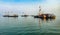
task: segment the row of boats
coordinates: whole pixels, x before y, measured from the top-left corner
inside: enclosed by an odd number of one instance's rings
[[[56,16],[53,14],[46,14],[40,13],[41,12],[41,8],[39,6],[39,13],[38,15],[33,15],[34,18],[38,18],[45,19],[55,19]],[[3,15],[3,17],[17,17],[19,16],[15,14],[13,15]],[[21,17],[28,17],[28,15],[21,15]]]

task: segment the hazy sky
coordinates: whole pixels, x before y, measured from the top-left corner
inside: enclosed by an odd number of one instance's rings
[[[59,6],[60,6],[59,3],[60,5],[60,0],[0,0],[0,14],[3,14],[8,12],[8,10],[11,14],[12,13],[25,14],[37,14],[39,9],[39,6],[41,6],[43,14],[44,13],[53,13],[57,10],[60,9]],[[56,11],[56,13],[57,13],[57,12]]]

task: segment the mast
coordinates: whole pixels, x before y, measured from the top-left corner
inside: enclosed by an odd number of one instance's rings
[[[39,14],[41,11],[41,7],[39,5]]]
[[[39,15],[43,14],[42,13],[41,10],[41,6],[39,6]]]

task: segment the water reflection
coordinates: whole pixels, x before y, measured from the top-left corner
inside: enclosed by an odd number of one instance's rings
[[[52,25],[54,24],[55,19],[40,19],[38,18],[38,26],[40,28],[40,33],[51,33],[52,31],[49,30],[49,29],[52,29],[53,26]],[[52,25],[51,25],[52,24]],[[51,26],[52,26],[52,27]]]
[[[24,17],[20,17],[16,18],[11,17],[7,18],[9,17],[5,17],[1,19],[0,24],[0,33],[1,31],[3,35],[4,33],[7,34],[7,33],[10,34],[14,34],[19,35],[17,34],[26,35],[33,35],[31,34],[36,35],[40,35],[42,33],[55,33],[56,31],[59,32],[60,32],[60,31],[58,31],[59,27],[58,29],[59,25],[57,28],[57,26],[55,26],[60,24],[54,22],[57,20],[53,19],[44,19],[36,18],[38,19],[31,17],[26,17],[28,18]],[[2,21],[2,19],[3,19],[3,20]]]

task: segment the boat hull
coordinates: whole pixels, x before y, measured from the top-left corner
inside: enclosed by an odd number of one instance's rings
[[[19,17],[17,16],[2,16],[5,17]]]
[[[21,17],[28,17],[28,15],[21,15]]]
[[[34,16],[34,18],[38,18],[45,19],[55,19],[55,16],[49,16],[51,17],[47,16],[45,17],[43,16]]]

